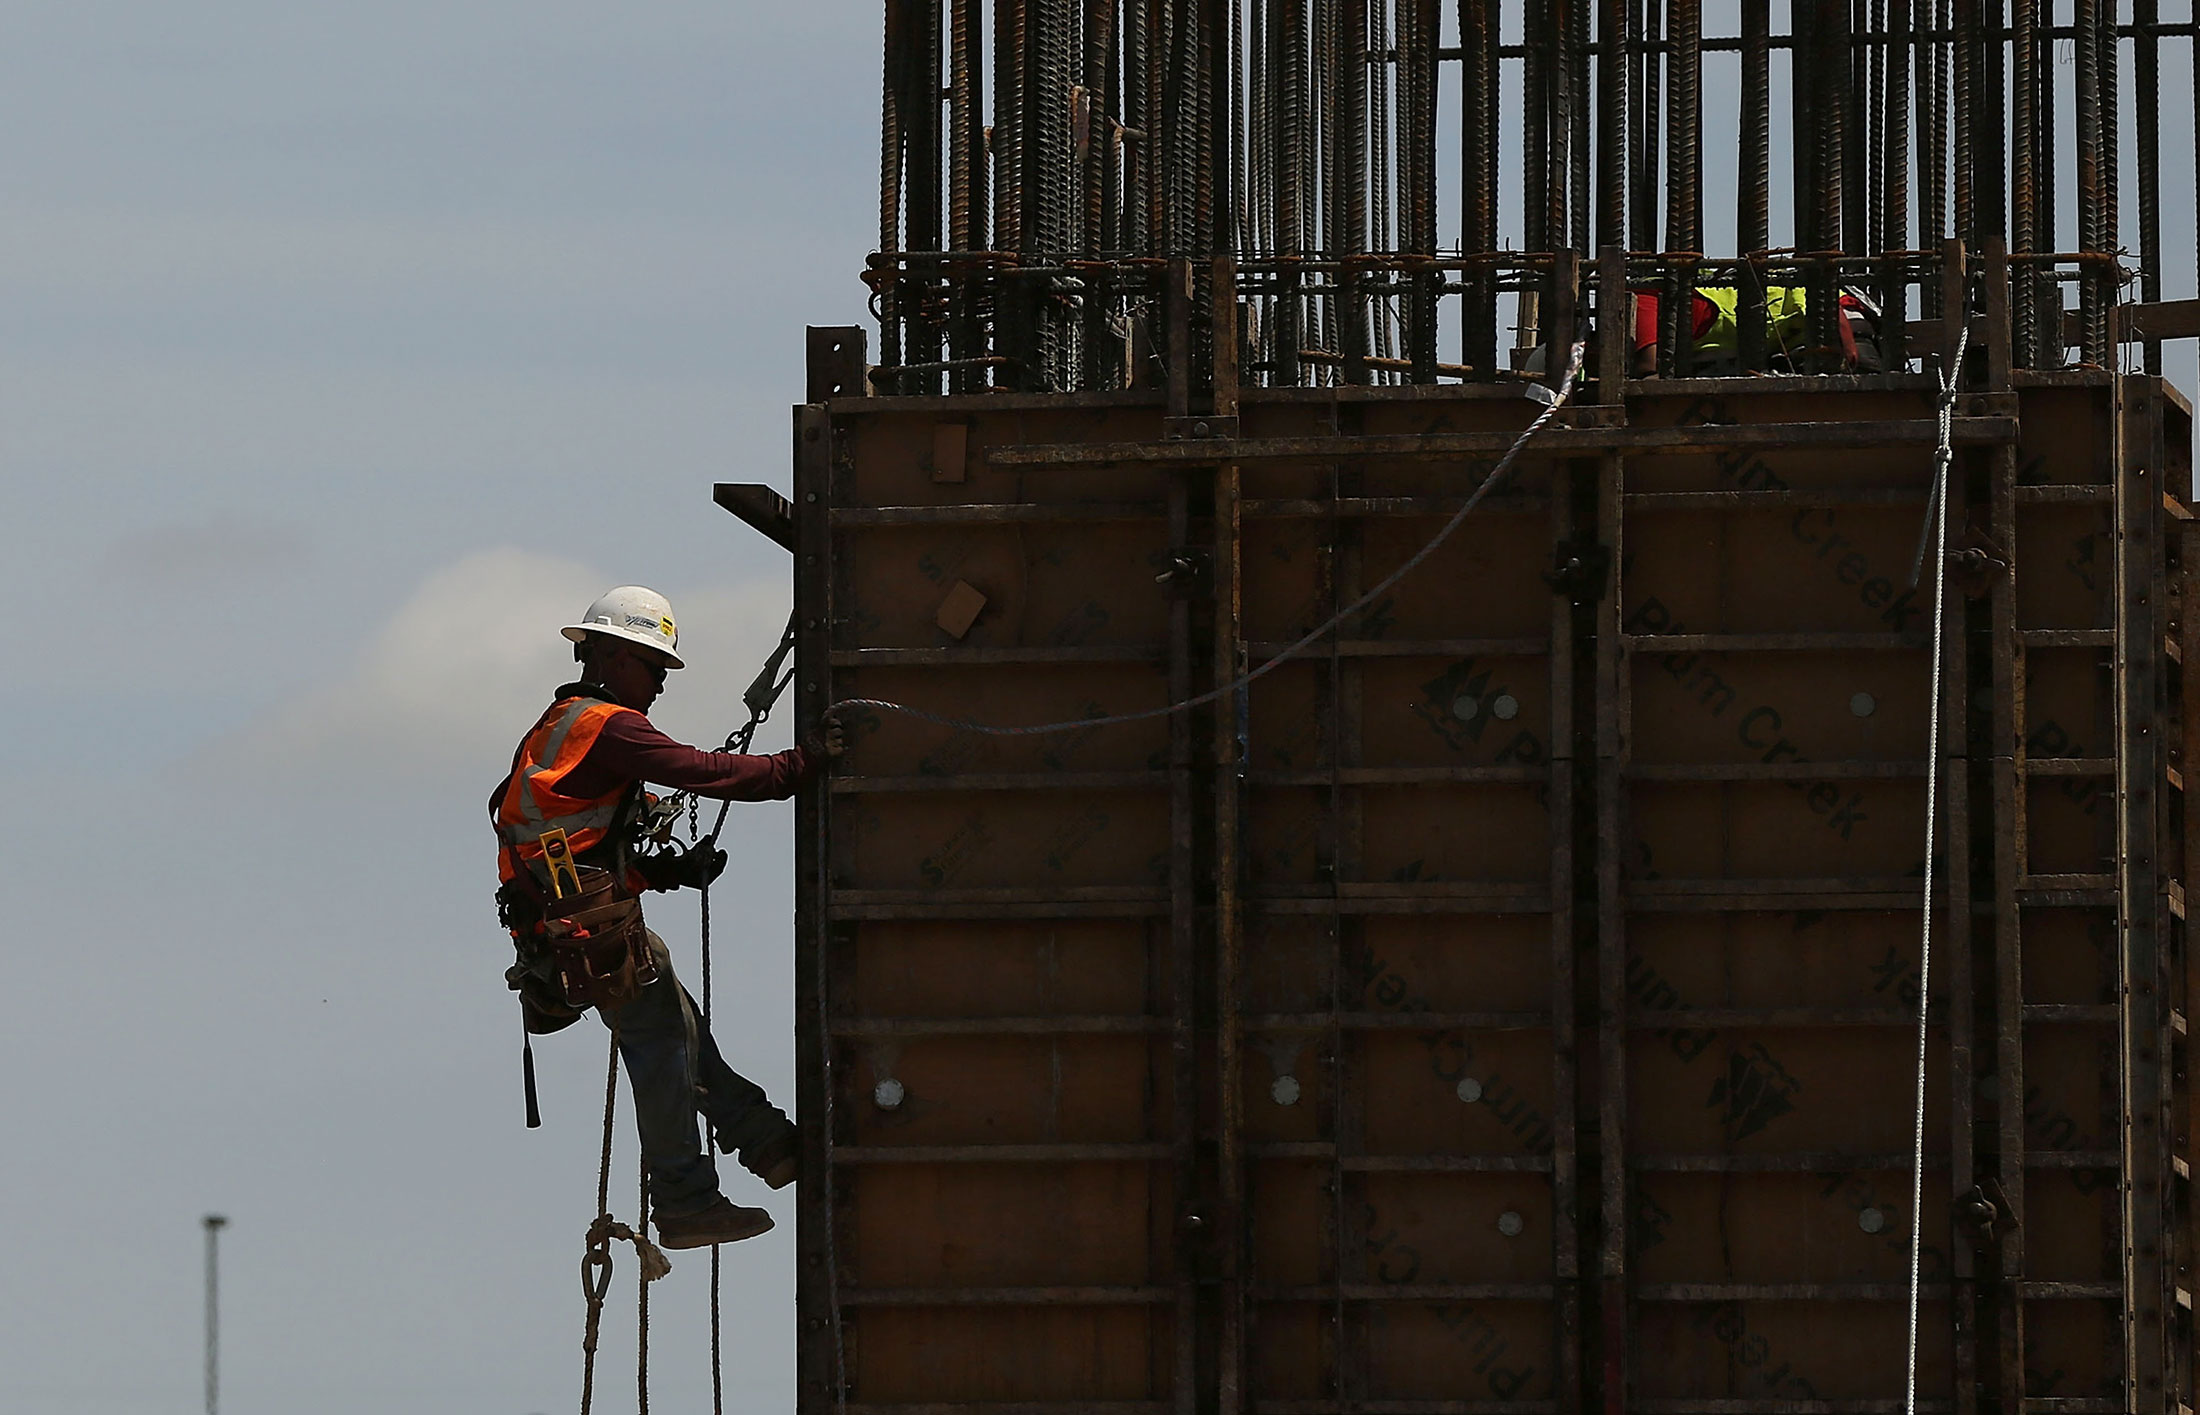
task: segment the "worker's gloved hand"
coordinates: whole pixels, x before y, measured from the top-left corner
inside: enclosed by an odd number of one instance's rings
[[[699,889],[706,888],[722,874],[728,862],[727,851],[713,847],[697,846],[677,856],[681,868],[678,884]]]
[[[843,755],[847,751],[846,708],[837,704],[826,709],[817,725],[803,738],[802,745],[805,753],[831,761]]]
[[[724,871],[728,857],[724,850],[698,847],[683,851],[666,851],[635,856],[635,866],[651,890],[673,890],[681,887],[704,888]]]

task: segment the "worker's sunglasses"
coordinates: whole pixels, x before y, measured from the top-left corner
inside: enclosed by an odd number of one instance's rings
[[[650,674],[656,686],[661,689],[667,680],[669,668],[663,661],[636,650],[628,649],[623,653]]]

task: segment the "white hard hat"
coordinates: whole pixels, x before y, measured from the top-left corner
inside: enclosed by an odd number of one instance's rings
[[[620,586],[607,591],[590,605],[581,623],[564,627],[562,634],[577,644],[590,634],[606,635],[649,647],[664,655],[672,669],[685,667],[677,652],[678,632],[668,599],[655,591],[641,586]]]

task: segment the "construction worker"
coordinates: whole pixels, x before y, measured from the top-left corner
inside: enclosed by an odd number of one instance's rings
[[[592,1005],[614,1033],[632,1091],[659,1239],[666,1248],[692,1248],[746,1239],[773,1227],[769,1214],[723,1197],[711,1148],[697,1136],[700,1113],[720,1147],[775,1190],[797,1179],[800,1154],[795,1125],[757,1086],[729,1068],[673,969],[662,939],[641,924],[638,893],[708,885],[726,866],[720,849],[644,852],[636,847],[637,827],[653,803],[644,781],[719,800],[783,800],[845,749],[842,726],[833,714],[795,748],[763,756],[705,751],[676,742],[653,727],[645,714],[662,691],[668,671],[683,667],[671,605],[652,589],[623,585],[595,600],[580,623],[563,628],[581,668],[523,739],[489,803],[499,836],[500,911],[520,953],[506,980],[520,994],[528,1033],[559,1031]]]
[[[1689,345],[1691,370],[1700,376],[1738,373],[1741,296],[1735,287],[1701,286],[1694,290],[1683,340]],[[1807,290],[1801,286],[1772,285],[1765,288],[1766,353],[1775,366],[1796,367],[1810,349]],[[1838,349],[1829,352],[1841,369],[1857,372],[1880,372],[1877,342],[1878,307],[1861,290],[1843,289],[1837,299],[1842,317],[1834,322]],[[1641,378],[1656,373],[1660,323],[1660,295],[1639,290],[1635,295],[1633,374]]]

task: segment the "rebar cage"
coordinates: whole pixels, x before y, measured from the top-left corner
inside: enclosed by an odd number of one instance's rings
[[[1240,369],[1248,387],[1484,381],[1535,373],[1554,303],[1588,314],[1606,301],[1559,282],[1611,250],[1624,253],[1623,296],[1656,295],[1656,373],[1686,375],[1697,358],[1679,294],[1706,286],[1736,292],[1734,370],[1820,372],[1838,367],[1838,292],[1878,306],[1881,367],[1899,371],[1946,334],[1945,243],[1957,239],[1993,267],[2005,252],[2014,367],[2111,366],[2123,345],[2159,373],[2162,340],[2200,335],[2200,300],[2165,301],[2161,149],[2164,40],[2200,85],[2194,14],[2165,22],[2157,0],[1801,0],[1736,0],[1707,13],[1701,0],[1233,0],[885,0],[880,245],[866,272],[881,338],[876,392],[1099,391],[1158,382],[1167,259],[1235,258]],[[1810,314],[1802,341],[1768,329],[1767,291],[1801,290]],[[2122,214],[2125,133],[2137,188],[2135,223]]]

